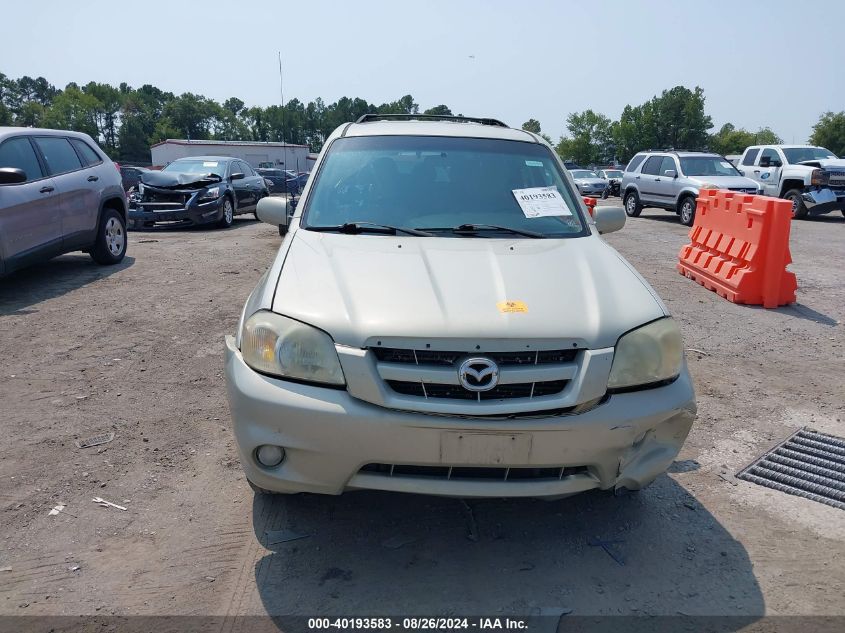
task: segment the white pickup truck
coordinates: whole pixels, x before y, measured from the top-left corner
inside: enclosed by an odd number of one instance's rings
[[[759,145],[747,147],[736,167],[745,175],[761,184],[764,194],[790,200],[794,218],[825,214],[838,209],[845,215],[845,159],[841,159],[825,148],[803,145]]]

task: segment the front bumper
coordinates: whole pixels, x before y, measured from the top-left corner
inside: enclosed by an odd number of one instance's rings
[[[803,192],[802,197],[805,206],[810,215],[820,215],[829,213],[836,210],[845,210],[845,191],[837,191],[827,188],[817,188]]]
[[[584,413],[505,419],[491,419],[428,414],[394,410],[363,402],[340,390],[278,380],[254,372],[244,362],[233,337],[226,337],[226,379],[234,432],[244,473],[255,485],[272,491],[339,494],[348,489],[384,490],[466,497],[522,497],[563,496],[591,489],[642,488],[670,466],[688,434],[695,416],[694,394],[686,367],[676,381],[660,388],[615,395]],[[575,474],[553,478],[546,477],[509,480],[398,475],[360,470],[369,463],[422,466],[525,468],[572,468]],[[480,452],[457,461],[447,461],[448,445],[457,434],[512,435],[529,448],[519,461],[504,463]],[[254,458],[256,447],[265,444],[281,445],[286,451],[285,460],[276,468],[262,468]]]
[[[137,229],[152,228],[159,225],[178,226],[190,226],[217,222],[222,216],[222,198],[201,203],[192,203],[185,207],[172,207],[155,209],[155,203],[139,203],[136,208],[128,210],[127,219],[127,229]]]

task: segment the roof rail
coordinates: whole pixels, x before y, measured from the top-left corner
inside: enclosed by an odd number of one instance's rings
[[[499,127],[509,128],[506,124],[496,119],[446,115],[406,114],[365,114],[358,118],[356,123],[364,123],[388,120],[405,120],[403,121],[416,120],[446,121],[457,122],[470,122]]]

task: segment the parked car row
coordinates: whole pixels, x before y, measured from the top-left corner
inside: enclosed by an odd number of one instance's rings
[[[718,154],[703,152],[649,151],[637,153],[626,166],[621,182],[621,191],[627,216],[637,217],[645,207],[661,208],[677,213],[683,225],[693,225],[696,207],[696,199],[701,188],[716,188],[782,198],[791,201],[793,219],[823,214],[838,210],[845,214],[845,161],[824,148],[804,145],[772,145],[748,147],[739,160],[733,162]]]

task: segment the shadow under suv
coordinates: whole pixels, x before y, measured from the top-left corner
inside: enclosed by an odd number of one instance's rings
[[[636,154],[627,165],[621,183],[621,188],[626,214],[630,217],[638,217],[645,206],[663,208],[677,213],[682,224],[689,226],[693,224],[699,189],[726,189],[743,193],[758,194],[760,190],[756,182],[743,176],[726,158],[718,154],[701,152],[648,151]]]
[[[46,260],[61,254],[80,250],[88,253],[98,264],[116,264],[122,260],[127,249],[126,224],[126,202],[120,174],[115,165],[88,135],[69,131],[11,127],[0,127],[0,276],[31,264]]]

